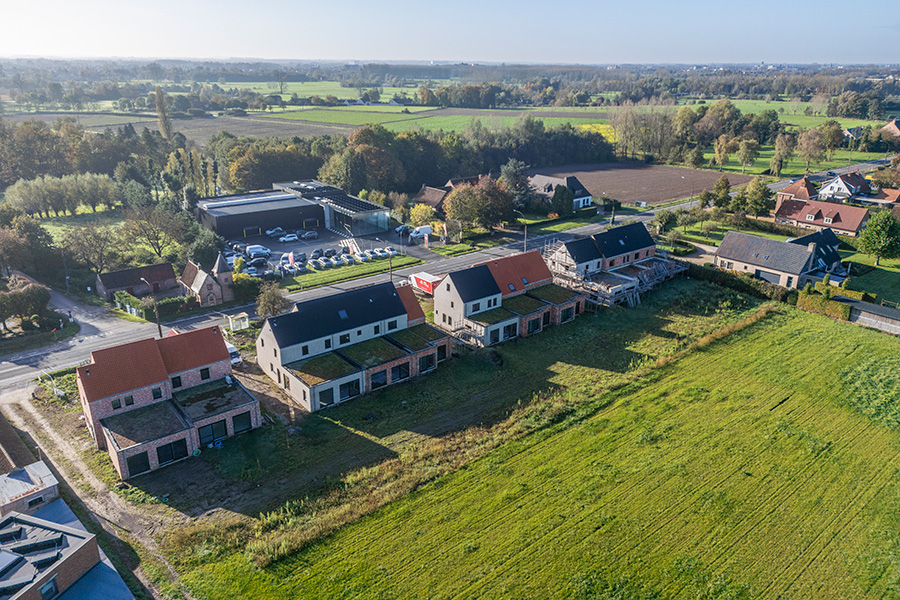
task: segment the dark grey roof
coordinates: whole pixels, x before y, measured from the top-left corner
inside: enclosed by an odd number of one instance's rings
[[[215,216],[250,214],[265,211],[270,211],[301,206],[309,206],[312,202],[299,198],[293,194],[280,191],[264,191],[243,194],[203,199],[198,202],[199,208],[208,213]]]
[[[654,246],[655,243],[643,223],[639,222],[612,228],[593,236],[599,250],[603,256],[608,258]]]
[[[448,276],[459,294],[463,302],[469,302],[493,295],[500,294],[501,292],[490,270],[487,266],[482,264],[473,267],[450,273]]]
[[[377,211],[386,211],[386,207],[350,195],[339,188],[311,180],[277,183],[273,184],[274,188],[289,192],[300,198],[308,199],[321,204],[329,204],[340,211],[350,215],[362,212]]]
[[[388,319],[405,315],[407,311],[393,284],[389,282],[360,288],[333,295],[314,299],[296,304],[294,312],[268,319],[268,322],[278,345],[282,348]]]
[[[830,228],[826,228],[810,234],[788,241],[790,243],[808,247],[809,243],[816,243],[816,259],[829,267],[841,261],[841,257],[836,248],[841,242]]]
[[[117,271],[101,273],[98,277],[107,290],[128,288],[129,287],[137,287],[143,284],[141,277],[152,283],[155,282],[160,282],[175,278],[175,274],[171,263],[162,263],[154,265],[150,265]]]
[[[228,272],[232,270],[224,258],[221,252],[218,255],[216,262],[213,267],[212,272],[216,274]]]
[[[602,257],[592,238],[582,238],[584,239],[575,240],[565,243],[565,247],[570,256],[576,264],[580,264],[601,259]]]
[[[552,195],[555,191],[556,186],[560,186],[568,187],[573,193],[576,198],[585,196],[590,194],[582,183],[574,176],[556,177],[537,174],[531,178],[531,184],[539,193],[547,195]]]
[[[800,275],[810,269],[810,259],[812,254],[807,247],[803,246],[733,231],[729,231],[724,238],[716,252],[716,256],[782,272]]]
[[[853,308],[863,312],[872,314],[900,322],[900,311],[892,308],[871,303],[849,298],[844,296],[840,296],[840,290],[835,290],[836,294],[833,300],[849,305]]]

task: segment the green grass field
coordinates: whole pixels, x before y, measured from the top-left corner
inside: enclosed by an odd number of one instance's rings
[[[369,124],[382,124],[397,121],[418,120],[423,118],[413,114],[400,114],[392,112],[384,112],[352,111],[336,108],[332,109],[312,109],[269,114],[263,115],[269,118],[295,120],[312,122],[358,126]]]
[[[360,96],[356,88],[350,87],[342,87],[338,81],[320,81],[318,82],[287,82],[284,87],[285,92],[282,96],[286,99],[290,98],[291,94],[296,93],[301,97],[319,96],[324,97],[332,95],[342,100],[346,99],[355,100]],[[219,85],[226,89],[235,88],[246,89],[265,94],[277,94],[280,86],[275,82],[228,82]],[[418,86],[402,88],[396,87],[382,87],[382,98],[387,101],[395,94],[406,93],[411,96],[416,93]]]
[[[729,230],[739,231],[753,235],[779,241],[784,241],[789,238],[787,236],[750,229],[743,230],[730,225],[716,224],[717,230],[706,235],[701,229],[702,223],[696,223],[686,228],[682,227],[674,227],[677,231],[683,235],[683,239],[712,246],[718,246]]]
[[[55,240],[60,240],[68,227],[82,227],[89,223],[95,223],[101,226],[109,226],[120,227],[124,222],[123,212],[120,208],[112,211],[105,210],[105,207],[99,207],[96,213],[92,212],[89,207],[80,206],[75,215],[60,216],[40,219],[40,223]]]
[[[896,303],[900,301],[900,259],[882,259],[878,267],[866,274],[857,276],[851,271],[851,289],[865,291],[873,295],[877,295],[877,301],[885,300]],[[841,251],[842,261],[851,261],[874,266],[874,258],[866,254],[852,251]]]
[[[817,164],[811,162],[810,167],[811,172],[823,171],[848,166],[848,163],[856,163],[885,158],[884,153],[850,151],[845,149],[835,150],[833,160],[824,160]],[[745,168],[745,174],[752,175],[759,175],[769,168],[769,162],[774,153],[774,146],[763,146],[753,166]],[[806,172],[806,162],[795,156],[783,169],[781,178],[800,177]],[[733,153],[723,171],[741,173],[741,166]],[[704,152],[704,160],[706,164],[715,158],[715,154],[711,147]]]
[[[292,292],[310,289],[339,282],[365,277],[376,274],[389,272],[391,268],[395,270],[424,262],[412,256],[398,255],[391,260],[381,259],[368,262],[329,268],[319,271],[311,269],[304,273],[290,277],[286,277],[280,281],[281,286]]]
[[[617,391],[584,397],[584,407],[573,417],[501,447],[469,466],[442,478],[262,572],[237,555],[196,569],[184,578],[198,598],[531,598],[618,599],[895,598],[900,588],[900,570],[894,558],[900,545],[900,419],[900,342],[896,338],[790,309],[784,311],[674,362]],[[576,367],[578,357],[560,359]]]

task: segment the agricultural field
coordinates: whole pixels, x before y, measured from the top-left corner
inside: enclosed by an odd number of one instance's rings
[[[810,171],[825,171],[842,167],[846,167],[853,163],[865,162],[885,158],[885,153],[851,151],[846,149],[837,149],[832,160],[824,160],[819,163],[810,163]],[[758,157],[753,165],[745,168],[745,173],[749,175],[760,175],[769,169],[769,163],[774,153],[774,146],[762,146]],[[804,175],[806,171],[806,162],[795,156],[783,169],[781,179],[797,177]],[[742,168],[734,153],[721,170],[731,173],[741,174]],[[715,159],[715,152],[710,148],[704,152],[704,160],[707,164]]]
[[[560,176],[575,175],[595,198],[606,197],[615,199],[629,206],[637,201],[645,201],[651,205],[664,204],[675,200],[695,197],[704,189],[711,189],[722,174],[716,171],[647,164],[636,162],[615,162],[587,165],[569,165],[545,169],[533,170],[530,174],[536,173]],[[748,176],[736,175],[729,173],[728,177],[733,187],[745,184],[752,179]]]
[[[900,569],[894,559],[900,540],[900,465],[898,419],[900,412],[900,342],[894,337],[783,307],[761,320],[613,391],[573,354],[561,360],[591,376],[560,394],[577,394],[584,404],[573,414],[492,452],[264,570],[253,566],[242,552],[225,557],[208,545],[204,549],[219,559],[202,563],[184,577],[197,598],[418,598],[635,598],[674,599],[895,598],[900,588]],[[512,363],[517,352],[501,349]]]
[[[357,100],[361,95],[355,87],[342,87],[338,81],[319,81],[317,82],[286,82],[282,96],[286,101],[294,93],[301,97],[319,96],[323,98],[330,95],[342,100]],[[278,95],[279,85],[275,82],[227,82],[219,85],[225,89],[237,88],[242,89],[249,89],[255,92],[272,95]],[[395,94],[405,93],[411,97],[415,94],[419,86],[412,87],[393,87],[381,86],[381,96],[386,102]]]

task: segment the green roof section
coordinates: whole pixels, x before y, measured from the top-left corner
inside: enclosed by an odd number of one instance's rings
[[[522,316],[530,315],[548,307],[547,303],[532,297],[525,295],[520,295],[502,301],[502,307],[512,312]]]
[[[393,344],[379,337],[339,349],[340,353],[354,362],[365,368],[373,367],[405,356],[407,353]]]
[[[293,372],[302,380],[311,386],[351,374],[359,370],[356,366],[350,363],[334,352],[291,363],[283,366]]]
[[[112,434],[119,449],[123,449],[153,441],[191,428],[180,415],[172,402],[166,400],[125,412],[112,415],[101,420],[101,424]]]
[[[487,325],[491,325],[505,321],[514,318],[518,318],[518,316],[502,307],[498,307],[487,311],[470,316],[469,320]]]
[[[555,304],[563,304],[577,297],[579,294],[573,291],[554,284],[549,284],[529,291],[528,290],[527,295]]]

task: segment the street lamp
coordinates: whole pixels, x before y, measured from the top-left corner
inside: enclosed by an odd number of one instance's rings
[[[523,252],[527,252],[527,221],[525,221],[525,217],[523,213],[518,210],[514,209],[513,208],[513,212],[518,213],[522,218],[524,226],[524,235]]]
[[[158,303],[156,299],[152,294],[152,287],[150,283],[144,278],[140,276],[140,280],[145,283],[150,291],[151,295],[152,303],[154,310],[156,321],[158,328],[159,337],[162,338],[163,337],[160,320],[158,309]]]

